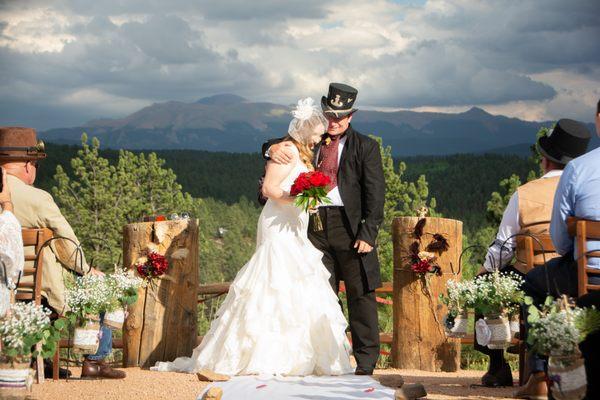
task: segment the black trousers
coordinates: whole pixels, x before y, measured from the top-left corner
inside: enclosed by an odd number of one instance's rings
[[[334,291],[338,293],[340,280],[344,281],[346,288],[347,302],[351,335],[354,355],[359,368],[369,371],[374,369],[379,356],[380,344],[377,305],[374,291],[369,291],[366,276],[361,263],[361,257],[353,247],[355,240],[343,207],[320,207],[319,214],[323,224],[323,231],[314,232],[312,221],[309,225],[308,234],[310,240],[317,249],[323,252],[323,262],[331,274],[330,283]]]

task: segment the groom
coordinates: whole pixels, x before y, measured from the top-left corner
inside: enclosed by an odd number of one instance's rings
[[[357,362],[356,375],[372,375],[379,355],[379,331],[376,299],[374,290],[381,286],[380,270],[375,243],[383,215],[385,184],[379,147],[376,141],[355,131],[350,124],[354,113],[358,110],[353,107],[358,91],[354,88],[342,83],[331,83],[327,97],[322,96],[321,107],[328,121],[327,131],[321,143],[314,147],[314,164],[316,169],[329,176],[332,182],[328,195],[333,204],[319,207],[318,211],[323,223],[323,231],[315,231],[310,224],[308,231],[309,238],[315,247],[323,252],[323,262],[331,274],[330,282],[335,292],[339,291],[340,279],[345,283],[354,356]],[[263,154],[277,163],[288,163],[291,159],[290,142],[283,142],[279,139],[263,144]]]

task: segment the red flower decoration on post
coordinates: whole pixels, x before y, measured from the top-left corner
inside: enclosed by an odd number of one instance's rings
[[[321,204],[331,204],[331,200],[327,196],[328,186],[331,182],[330,178],[326,175],[318,171],[301,173],[295,180],[290,191],[290,196],[296,196],[295,205],[305,211],[310,213],[313,220],[313,227],[315,231],[323,230],[322,223],[318,214],[316,211],[316,207]]]
[[[150,252],[147,256],[147,261],[142,264],[136,264],[136,268],[139,275],[143,278],[148,281],[158,278],[166,273],[168,269],[169,265],[167,260],[165,256],[155,252]]]

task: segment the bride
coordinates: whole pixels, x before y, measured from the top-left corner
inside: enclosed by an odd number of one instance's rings
[[[337,299],[328,282],[329,273],[321,260],[323,254],[313,247],[307,237],[308,215],[295,206],[289,192],[292,183],[300,173],[312,170],[313,146],[320,141],[327,125],[326,120],[311,98],[298,101],[298,106],[292,113],[294,117],[289,126],[287,140],[294,144],[294,160],[286,165],[268,162],[262,191],[268,199],[258,220],[257,245],[254,255],[239,272],[231,285],[230,290],[202,342],[194,351],[191,358],[181,357],[171,362],[158,362],[153,370],[195,372],[205,369],[228,375],[274,374],[292,376],[321,375],[339,375],[353,372],[349,358],[349,346],[345,331],[347,324]]]

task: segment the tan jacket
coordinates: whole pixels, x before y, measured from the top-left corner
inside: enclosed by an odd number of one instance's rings
[[[519,210],[519,219],[521,227],[520,233],[526,234],[530,234],[534,236],[544,234],[548,235],[552,212],[555,192],[561,176],[537,179],[529,182],[521,186],[517,189]],[[526,267],[523,261],[526,259],[526,255],[521,253],[521,249],[517,249],[517,261],[514,266],[521,271],[526,273]],[[547,261],[560,255],[554,253],[546,253],[545,260]],[[540,254],[534,257],[536,263],[543,263],[545,257]]]
[[[45,191],[26,184],[18,178],[11,175],[7,175],[8,184],[10,188],[14,207],[14,213],[23,228],[48,228],[52,230],[55,237],[59,236],[69,238],[79,243],[78,239],[70,225],[61,213],[57,205],[50,194]],[[56,311],[61,312],[65,311],[65,287],[64,280],[70,278],[69,270],[82,274],[89,269],[84,257],[81,261],[77,256],[76,245],[66,240],[55,240],[50,247],[46,248],[43,254],[42,295],[47,299],[50,306]],[[34,249],[30,247],[25,249],[25,255],[34,255]]]

